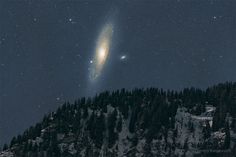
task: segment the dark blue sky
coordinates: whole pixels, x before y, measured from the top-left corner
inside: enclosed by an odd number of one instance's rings
[[[41,119],[43,115],[56,108],[65,101],[71,101],[85,95],[90,95],[96,92],[107,89],[115,89],[124,87],[130,89],[136,87],[159,87],[167,89],[179,89],[192,86],[203,88],[223,81],[236,81],[236,1],[232,0],[154,0],[119,0],[115,1],[93,0],[61,0],[57,1],[41,0],[11,0],[7,1],[0,1],[0,143],[7,142],[10,138]],[[103,26],[111,20],[114,25],[114,31],[110,53],[106,64],[99,79],[93,87],[89,84],[88,77],[89,62],[93,57],[96,41]],[[124,60],[119,59],[123,55],[128,57]]]

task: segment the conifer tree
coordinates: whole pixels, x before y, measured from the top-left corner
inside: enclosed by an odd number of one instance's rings
[[[224,148],[227,149],[230,147],[230,138],[231,140],[230,136],[230,132],[229,123],[228,120],[225,124],[225,132],[226,136],[225,134]]]

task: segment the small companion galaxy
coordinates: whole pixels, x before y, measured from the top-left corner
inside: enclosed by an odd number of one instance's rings
[[[123,88],[129,89],[154,87],[178,90],[192,86],[204,89],[211,85],[227,81],[236,81],[236,2],[232,0],[147,0],[116,0],[112,1],[106,0],[36,0],[1,0],[0,5],[0,136],[0,145],[9,141],[11,137],[20,133],[27,128],[42,119],[43,115],[58,108],[65,102],[70,102],[82,97],[91,97],[102,91],[107,90],[111,91]]]

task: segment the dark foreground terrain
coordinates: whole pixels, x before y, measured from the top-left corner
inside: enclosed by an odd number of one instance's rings
[[[124,89],[112,92],[104,92],[92,98],[82,98],[74,102],[74,104],[66,103],[55,111],[45,116],[41,122],[27,129],[24,133],[13,138],[9,146],[5,145],[3,149],[0,153],[0,157],[103,157],[125,156],[130,157],[150,157],[155,156],[172,157],[192,157],[190,156],[203,157],[218,157],[230,157],[235,156],[236,146],[236,83],[224,83],[202,90],[193,88],[185,89],[179,92],[171,91],[165,91],[156,88],[140,89],[136,89],[128,92]]]

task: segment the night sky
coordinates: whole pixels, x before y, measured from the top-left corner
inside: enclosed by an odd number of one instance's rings
[[[216,83],[228,81],[236,81],[236,1],[232,0],[217,1],[211,0],[121,0],[114,1],[93,0],[59,0],[55,1],[43,0],[7,0],[0,2],[0,144],[8,142],[11,137],[19,133],[41,119],[44,114],[54,110],[65,101],[73,101],[82,96],[90,96],[99,91],[124,88],[131,89],[137,87],[155,87],[179,90],[185,87],[195,86],[201,88],[205,88]],[[108,55],[98,78],[94,81],[89,80],[89,76],[98,38],[107,23],[112,23],[112,37]]]

